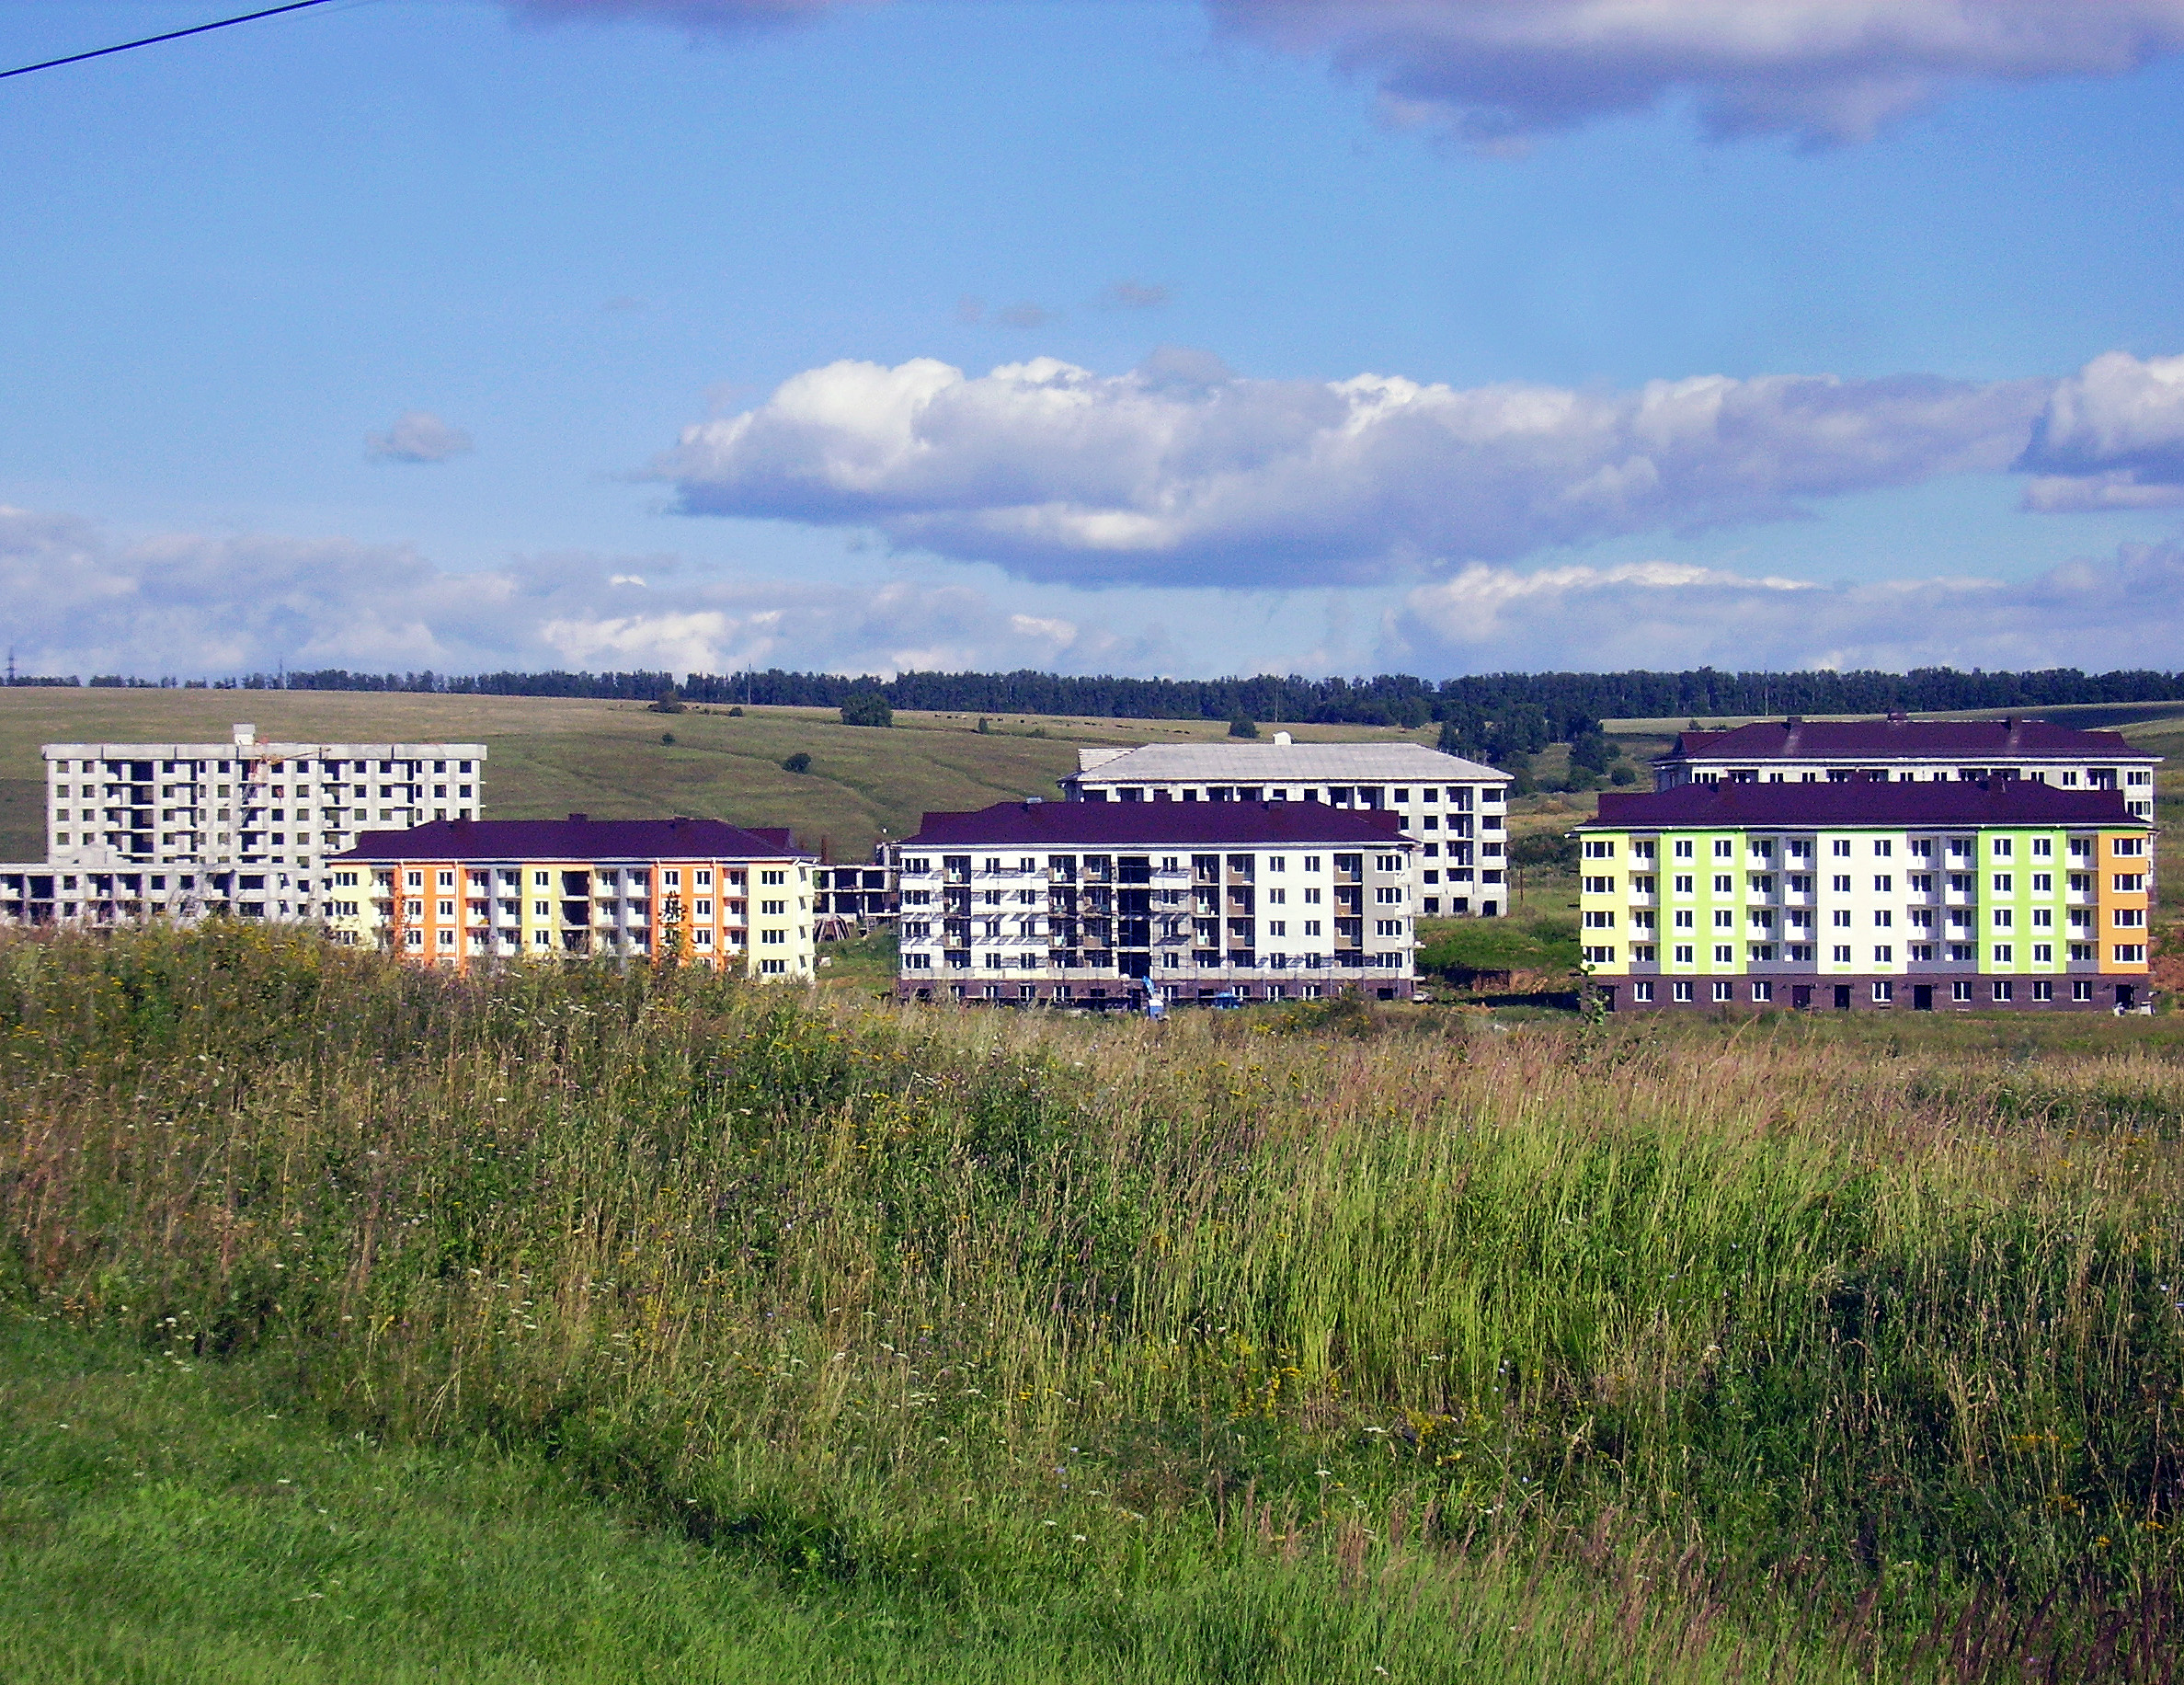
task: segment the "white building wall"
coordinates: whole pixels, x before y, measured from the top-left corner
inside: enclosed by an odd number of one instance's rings
[[[404,830],[438,819],[482,819],[486,744],[448,742],[260,742],[250,726],[236,726],[232,742],[60,742],[45,744],[47,861],[88,874],[144,876],[144,868],[202,866],[229,877],[227,895],[262,904],[269,918],[312,919],[325,913],[325,857],[349,849],[366,830]],[[199,874],[161,872],[162,878]]]

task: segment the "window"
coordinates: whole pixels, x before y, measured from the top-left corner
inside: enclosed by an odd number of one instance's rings
[[[1613,946],[1588,946],[1583,948],[1585,963],[1592,965],[1607,965],[1614,963],[1617,950]]]
[[[1694,999],[1694,985],[1688,981],[1679,981],[1672,983],[1672,997],[1675,1002],[1682,1003],[1690,1003]]]
[[[2008,980],[1997,980],[1992,985],[1992,999],[1998,1003],[2006,1003],[2014,1000],[2014,983]]]
[[[1831,843],[1831,854],[1835,857],[1848,857],[1852,852],[1851,844],[1848,839],[1835,839]]]
[[[1694,842],[1689,840],[1677,840],[1674,845],[1674,857],[1679,859],[1692,859],[1694,854]]]
[[[1881,928],[1888,928],[1892,926],[1892,912],[1888,910],[1877,910],[1873,915],[1874,926]]]
[[[2113,962],[2121,964],[2141,964],[2146,962],[2146,946],[2142,944],[2119,944],[2112,946]]]
[[[2119,837],[2114,840],[2113,852],[2120,856],[2141,856],[2144,851],[2144,839],[2141,837]]]
[[[1584,844],[1584,857],[1589,859],[1607,859],[1615,857],[1616,843],[1611,840],[1586,840]]]
[[[1851,961],[1851,950],[1848,946],[1837,945],[1831,948],[1831,963],[1848,965]]]
[[[1582,878],[1582,891],[1587,894],[1613,894],[1618,881],[1614,877],[1587,876]]]
[[[1633,983],[1632,988],[1633,1001],[1641,1003],[1652,1003],[1654,999],[1654,984],[1649,980],[1640,980]]]
[[[1840,874],[1831,877],[1831,890],[1835,893],[1851,893],[1852,879],[1848,875]]]
[[[1733,893],[1734,880],[1732,876],[1724,874],[1716,874],[1712,880],[1713,892],[1718,895],[1728,895]]]
[[[1733,842],[1730,839],[1722,838],[1714,840],[1712,850],[1713,856],[1717,859],[1727,859],[1733,856]]]
[[[1848,909],[1837,909],[1831,913],[1831,925],[1839,928],[1848,928],[1852,922],[1852,914]]]
[[[2120,908],[2112,910],[2112,924],[2119,928],[2144,928],[2147,921],[2147,910],[2143,908]]]
[[[2013,911],[2006,908],[1991,909],[1991,920],[1994,929],[2011,929],[2013,923]]]
[[[2114,874],[2111,881],[2114,891],[2121,893],[2134,893],[2143,892],[2144,888],[2144,876],[2141,874]]]
[[[2053,878],[2051,873],[2036,873],[2031,876],[2030,882],[2031,891],[2036,894],[2045,894],[2052,893],[2053,888]]]
[[[2052,858],[2053,848],[2053,839],[2042,837],[2030,840],[2030,853],[2034,858]]]
[[[1589,929],[1608,929],[1615,927],[1616,916],[1612,911],[1587,911],[1583,915],[1584,927]]]
[[[1714,962],[1718,964],[1733,964],[1735,951],[1732,945],[1718,944],[1713,948]]]
[[[1688,910],[1678,910],[1673,913],[1673,923],[1675,929],[1682,930],[1689,930],[1695,928],[1695,913]]]
[[[1874,961],[1878,964],[1892,964],[1892,946],[1886,945],[1878,945],[1873,949]]]
[[[1992,948],[1993,962],[1998,965],[2013,964],[2013,946],[2009,944],[1995,944]]]
[[[1877,980],[1870,985],[1870,1000],[1876,1003],[1888,1003],[1893,1001],[1893,986],[1892,981]]]
[[[2072,990],[2072,999],[2076,1002],[2090,1002],[2093,998],[2093,982],[2089,980],[2077,980],[2073,981]]]
[[[1687,896],[1695,893],[1695,881],[1693,877],[1688,875],[1678,875],[1674,877],[1673,886],[1674,894]]]
[[[1687,945],[1677,945],[1673,949],[1673,963],[1679,965],[1689,965],[1695,962],[1695,948]],[[1677,998],[1687,999],[1687,994]]]
[[[1733,1000],[1733,984],[1724,980],[1717,980],[1711,986],[1711,998],[1718,1003],[1726,1003]]]
[[[785,975],[787,961],[780,958],[761,958],[759,963],[760,975]]]
[[[2034,944],[2031,950],[2033,964],[2042,965],[2052,964],[2053,960],[2053,947],[2052,944]]]
[[[787,935],[785,929],[766,929],[760,932],[760,941],[761,945],[774,946],[786,945]]]
[[[1967,980],[1958,980],[1951,984],[1951,998],[1953,1002],[1968,1003],[1972,1000],[1972,983]]]

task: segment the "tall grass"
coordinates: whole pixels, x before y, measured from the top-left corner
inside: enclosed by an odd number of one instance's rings
[[[1497,1033],[1477,1019],[1318,1012],[1132,1025],[825,1007],[692,974],[541,971],[461,984],[269,932],[15,941],[0,948],[0,1226],[6,1291],[40,1312],[126,1330],[177,1365],[247,1352],[338,1426],[421,1441],[481,1433],[540,1452],[628,1513],[759,1562],[791,1583],[880,1588],[921,1608],[964,1610],[1088,1582],[1127,1588],[1131,1607],[1229,1575],[1320,1573],[1361,1584],[1463,1561],[1580,1576],[1595,1620],[1640,1585],[1736,1640],[1816,1618],[1903,1666],[1978,1672],[2007,1656],[2152,1678],[2172,1645],[2184,1320],[2184,1079],[2158,1035],[2066,1060],[1830,1043],[1792,1026],[1698,1036],[1614,1025]]]

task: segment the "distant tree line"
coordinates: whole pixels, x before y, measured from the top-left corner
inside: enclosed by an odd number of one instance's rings
[[[1296,675],[1198,680],[1074,677],[1026,670],[1004,673],[905,672],[891,680],[778,670],[722,675],[627,672],[360,673],[338,669],[254,674],[210,682],[211,688],[406,692],[654,701],[671,690],[689,704],[863,709],[877,724],[879,707],[944,712],[1388,726],[1417,728],[1439,722],[1441,746],[1449,751],[1503,762],[1563,741],[1596,773],[1608,765],[1599,722],[1610,717],[1699,718],[1730,716],[2051,707],[2068,705],[2184,700],[2184,672],[2126,670],[2091,675],[2073,668],[2020,672],[1971,671],[1735,672],[1702,668],[1682,671],[1497,673],[1433,681],[1404,674],[1313,680]],[[172,687],[178,682],[99,676],[91,684]],[[77,684],[71,679],[17,679],[18,684]]]

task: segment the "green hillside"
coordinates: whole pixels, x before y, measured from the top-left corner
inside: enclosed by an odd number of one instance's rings
[[[755,707],[740,717],[711,706],[665,717],[635,702],[389,693],[150,691],[26,688],[0,691],[0,859],[38,858],[43,851],[41,742],[59,740],[226,739],[235,720],[254,722],[263,739],[317,740],[484,740],[490,748],[486,811],[492,818],[549,818],[575,810],[607,818],[684,814],[793,829],[809,847],[827,843],[839,859],[863,858],[881,835],[905,836],[926,809],[970,808],[1025,796],[1055,797],[1055,782],[1074,767],[1077,744],[1211,740],[1226,737],[1223,722],[992,716],[982,733],[977,715],[898,713],[892,729],[843,727],[833,711]],[[1428,740],[1432,731],[1300,726],[1291,728],[1301,740]],[[806,774],[789,774],[779,763],[797,752],[812,756]]]

